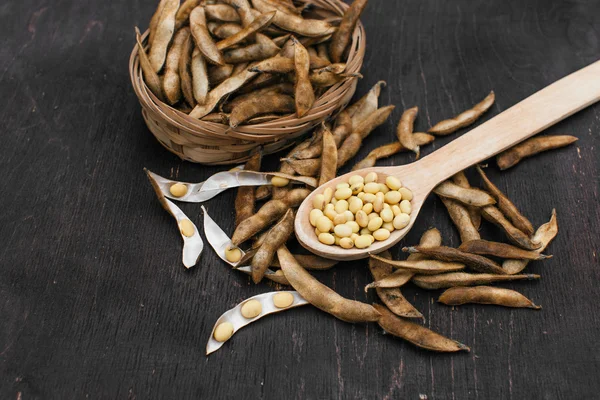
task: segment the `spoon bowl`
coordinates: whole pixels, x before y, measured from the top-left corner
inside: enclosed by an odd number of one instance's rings
[[[298,241],[308,250],[322,257],[339,260],[354,260],[368,257],[370,253],[377,254],[391,247],[400,241],[412,227],[429,193],[440,183],[457,173],[473,165],[489,158],[542,131],[582,109],[600,100],[600,60],[555,82],[427,156],[413,163],[401,166],[387,167],[373,167],[351,172],[335,178],[316,189],[304,200],[297,213],[295,223],[295,231]],[[376,172],[381,183],[389,176],[397,177],[413,194],[410,223],[403,229],[393,231],[386,241],[376,241],[369,247],[362,249],[353,248],[345,249],[335,245],[326,245],[320,242],[309,220],[309,214],[313,207],[314,195],[321,193],[328,187],[334,188],[340,182],[347,182],[351,175],[365,175],[370,172]]]

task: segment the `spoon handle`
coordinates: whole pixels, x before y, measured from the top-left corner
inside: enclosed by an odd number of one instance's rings
[[[460,171],[499,153],[540,132],[584,108],[600,100],[600,61],[597,61],[555,82],[458,138],[414,164],[417,171],[427,170],[423,176],[434,186]]]

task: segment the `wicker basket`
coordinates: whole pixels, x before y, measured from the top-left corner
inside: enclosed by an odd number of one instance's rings
[[[240,163],[246,160],[261,147],[264,154],[274,153],[290,145],[302,135],[310,131],[317,125],[346,106],[355,92],[357,79],[347,79],[331,87],[315,101],[313,108],[303,118],[296,118],[294,114],[264,123],[249,125],[241,125],[234,129],[224,124],[203,121],[193,118],[161,101],[148,89],[143,80],[138,58],[137,45],[130,56],[129,69],[133,87],[142,107],[142,115],[149,129],[163,146],[181,158],[193,162],[212,165]],[[363,25],[359,22],[354,32],[348,58],[346,72],[355,73],[360,71],[365,53],[366,39]],[[319,8],[328,10],[342,16],[348,5],[339,0],[311,0]],[[141,40],[146,41],[149,32],[145,32]]]

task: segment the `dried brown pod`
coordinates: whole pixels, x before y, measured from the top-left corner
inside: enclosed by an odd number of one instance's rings
[[[556,215],[556,210],[553,209],[551,218],[549,222],[540,226],[532,237],[532,241],[541,243],[541,247],[533,251],[540,253],[545,249],[558,233],[558,227]],[[518,274],[526,267],[529,261],[525,260],[508,259],[503,262],[502,267],[509,274]]]
[[[538,310],[542,308],[536,305],[530,300],[519,292],[512,290],[487,286],[477,286],[475,287],[456,287],[448,289],[439,297],[438,301],[443,304],[455,306],[472,303],[477,304],[497,305],[516,308],[529,308]]]
[[[476,168],[482,179],[486,189],[495,199],[497,203],[497,206],[513,225],[527,235],[532,235],[534,231],[533,225],[526,217],[522,215],[514,204],[502,191],[491,182],[480,166],[477,166]]]
[[[386,86],[386,81],[378,81],[367,93],[367,94],[353,104],[347,107],[346,111],[352,120],[352,126],[356,127],[366,119],[370,115],[378,109],[378,101],[382,88]]]
[[[441,183],[433,189],[433,192],[442,197],[454,199],[466,205],[472,206],[483,207],[489,205],[495,204],[495,199],[487,193],[479,189],[473,188],[463,188],[447,180]]]
[[[284,275],[294,289],[299,292],[302,297],[316,307],[346,322],[362,322],[377,321],[381,315],[373,306],[356,301],[344,298],[328,287],[321,283],[300,266],[289,251],[285,246],[281,246],[277,251],[277,255]]]
[[[346,109],[343,109],[335,120],[335,128],[333,132],[335,142],[337,147],[339,148],[343,142],[352,132],[353,127],[353,123],[352,118]],[[297,157],[295,158],[313,158],[308,156],[302,157]]]
[[[509,244],[489,241],[478,239],[480,240],[474,240],[462,243],[458,249],[465,252],[482,255],[488,255],[508,259],[539,260],[541,260],[552,257],[534,251],[524,250],[518,247]]]
[[[472,224],[476,230],[479,230],[481,223],[482,218],[478,207],[472,206],[465,206],[468,212],[472,222]],[[463,170],[457,173],[451,177],[452,182],[459,186],[468,189],[472,188]]]
[[[235,8],[229,5],[225,4],[218,4],[206,4],[202,7],[204,7],[205,13],[207,20],[227,22],[241,22],[240,17],[238,13]]]
[[[449,273],[436,275],[416,275],[412,278],[412,282],[419,287],[428,290],[434,290],[444,288],[463,286],[484,285],[501,282],[520,280],[532,280],[539,279],[540,275],[530,274],[508,275],[502,275],[482,273],[474,274],[462,272],[453,272]]]
[[[441,121],[428,130],[429,132],[438,135],[447,135],[454,132],[459,129],[470,125],[474,122],[490,108],[494,103],[495,99],[495,95],[492,90],[489,95],[479,103],[474,106],[470,109],[463,112],[453,118]]]
[[[244,220],[250,217],[254,214],[254,208],[256,200],[255,193],[255,187],[251,186],[240,186],[238,189],[235,201],[235,213],[236,211],[235,224],[236,227]],[[244,170],[251,171],[260,171],[262,157],[262,153],[256,153],[247,161],[244,167]]]
[[[420,325],[414,323],[397,317],[386,308],[375,303],[373,307],[381,314],[381,318],[376,322],[388,333],[401,338],[417,346],[428,350],[440,352],[445,352],[470,351],[469,347],[456,341],[445,337]]]
[[[269,13],[261,14],[250,24],[239,32],[231,36],[216,43],[217,48],[220,50],[224,50],[245,40],[257,32],[264,28],[270,24],[276,12]]]
[[[368,116],[355,127],[354,126],[353,134],[359,134],[363,140],[375,129],[384,123],[389,117],[395,106],[389,105],[378,109]]]
[[[292,83],[281,83],[277,84],[258,89],[252,92],[246,93],[239,95],[232,99],[230,99],[224,104],[222,108],[224,112],[229,112],[233,111],[233,109],[247,100],[253,98],[255,98],[274,93],[281,93],[290,95],[294,93],[294,89]]]
[[[182,49],[182,53],[179,61],[178,70],[181,82],[181,91],[186,102],[192,107],[196,104],[193,93],[193,87],[192,76],[190,70],[191,59],[193,47],[193,39],[189,33]]]
[[[228,124],[229,122],[229,114],[218,112],[220,113],[214,113],[208,114],[200,119],[202,120],[202,121],[215,123],[224,124]]]
[[[439,196],[446,208],[452,221],[459,232],[461,242],[465,242],[473,240],[480,239],[478,231],[473,224],[472,219],[466,206],[452,199]]]
[[[317,88],[327,88],[339,83],[348,79],[358,78],[362,78],[362,75],[359,73],[337,73],[333,71],[328,67],[319,70],[315,70],[310,73],[310,81],[313,86]]]
[[[310,141],[310,145],[305,148],[301,150],[297,151],[290,155],[290,159],[297,159],[301,160],[306,159],[312,159],[321,156],[323,147],[323,141],[322,137],[324,129],[330,130],[330,126],[328,123],[324,123],[317,129],[313,133],[312,137]],[[336,150],[337,148],[337,141],[336,143]],[[334,136],[334,142],[335,140],[335,133]]]
[[[210,87],[209,83],[208,72],[205,60],[197,47],[193,49],[191,63],[190,67],[192,76],[192,89],[194,98],[197,104],[202,105],[206,102]]]
[[[488,206],[481,208],[481,214],[485,219],[502,229],[505,233],[510,241],[518,246],[528,250],[535,250],[541,247],[541,244],[533,240],[528,236],[513,225],[508,221],[500,210],[494,206]]]
[[[176,14],[175,21],[175,31],[179,30],[180,28],[189,23],[189,16],[193,9],[198,6],[201,0],[185,0],[180,6]]]
[[[322,59],[327,61],[327,62],[331,63],[331,59],[330,59],[328,47],[326,43],[319,43],[316,48],[317,52],[317,56]]]
[[[309,78],[310,66],[310,59],[306,48],[292,36],[292,41],[294,45],[294,68],[296,76],[295,90],[296,116],[299,118],[305,115],[313,106],[315,99],[314,91]]]
[[[243,102],[241,102],[232,110],[229,122],[229,125],[233,128],[235,128],[244,122],[254,117],[261,115],[273,113],[287,114],[294,111],[294,99],[286,94],[276,93],[272,93],[250,98]]]
[[[278,248],[283,245],[284,245],[292,233],[294,228],[294,213],[290,208],[276,225],[269,230],[265,237],[264,242],[257,251],[252,260],[251,266],[252,268],[252,278],[254,283],[259,283],[262,279],[265,273],[272,261]]]
[[[365,158],[354,165],[352,171],[375,166],[378,160],[389,157],[400,152],[407,150],[400,142],[394,142],[389,144],[376,148],[369,153]],[[424,133],[415,133],[414,135],[415,142],[420,146],[431,143],[435,138],[435,136]]]
[[[387,288],[400,287],[409,281],[414,276],[413,272],[405,270],[398,270],[383,278],[379,279],[375,278],[376,280],[365,287],[365,291],[371,288]],[[425,231],[421,237],[419,245],[427,247],[434,247],[441,246],[442,242],[442,238],[438,229],[434,228],[431,228]],[[423,254],[415,253],[408,256],[407,260],[412,261],[424,260],[427,259]]]
[[[338,261],[324,258],[311,254],[307,255],[301,254],[293,254],[293,256],[296,260],[304,269],[311,270],[327,270],[338,264]],[[280,264],[277,258],[272,261],[271,266],[276,267],[280,267]]]
[[[247,46],[228,50],[223,55],[224,61],[231,64],[235,64],[245,62],[259,61],[274,56],[280,49],[270,38],[260,33],[256,33],[256,42]]]
[[[193,9],[189,17],[190,25],[190,29],[196,45],[200,51],[209,62],[216,65],[223,65],[225,62],[221,53],[212,38],[206,24],[206,18],[203,6],[199,6]]]
[[[239,15],[243,26],[245,27],[251,24],[255,16],[253,12],[254,11],[250,4],[247,0],[221,0],[221,2],[233,7]]]
[[[225,64],[218,66],[211,66],[208,71],[208,75],[209,81],[210,86],[214,87],[221,83],[228,78],[232,76],[234,67],[230,64]]]
[[[158,73],[163,68],[166,58],[168,47],[174,35],[175,21],[176,13],[179,7],[179,0],[166,0],[165,2],[160,4],[161,11],[156,23],[149,54],[149,59],[154,71]]]
[[[162,13],[165,6],[170,0],[160,0],[158,5],[150,21],[149,26],[149,33],[147,41],[148,46],[151,47],[157,32],[158,24],[161,18]]]
[[[420,148],[415,139],[413,135],[414,122],[417,116],[418,112],[418,107],[413,107],[404,111],[402,115],[399,123],[397,127],[397,136],[400,143],[406,148],[416,153],[416,158],[418,159],[420,155]]]
[[[386,306],[396,315],[408,318],[420,318],[424,319],[423,315],[405,298],[399,288],[389,288],[377,287],[377,295]],[[374,280],[376,281],[380,281],[388,277],[392,274],[392,268],[391,266],[376,259],[372,258],[369,261],[369,268]],[[389,251],[382,252],[381,256],[387,259],[391,258]]]
[[[563,147],[573,143],[579,139],[577,137],[566,135],[558,135],[554,136],[543,136],[531,138],[499,154],[496,159],[499,169],[504,170],[510,168],[517,164],[525,158],[530,157],[539,153],[546,151]]]
[[[271,200],[263,205],[254,215],[240,222],[232,236],[232,243],[237,246],[246,241],[284,215],[289,208],[288,204],[282,200]]]
[[[401,250],[411,253],[420,253],[426,256],[442,261],[463,263],[473,270],[478,272],[500,274],[507,274],[495,261],[475,254],[466,253],[457,249],[445,246],[429,247],[416,246],[414,247],[405,247]]]
[[[209,30],[209,32],[217,38],[221,39],[225,39],[235,35],[242,31],[243,27],[236,23],[226,23],[220,24],[209,22],[207,26]]]
[[[331,131],[325,127],[325,124],[323,124],[322,146],[323,150],[322,154],[319,181],[319,186],[320,186],[332,179],[335,178],[337,169],[337,148]]]
[[[154,69],[151,64],[147,54],[141,41],[141,36],[139,28],[135,27],[136,37],[137,42],[140,66],[142,70],[144,81],[148,87],[161,101],[165,101],[164,95],[162,89],[162,84],[159,76]]]
[[[256,195],[256,200],[260,201],[268,199],[271,195],[273,186],[269,185],[264,185],[257,188],[256,187],[255,197]]]
[[[298,160],[291,158],[284,158],[280,161],[286,162],[298,175],[305,176],[313,177],[318,175],[321,168],[321,158],[313,159]]]
[[[360,16],[367,4],[368,0],[354,0],[348,9],[346,10],[338,28],[333,34],[329,47],[329,51],[331,58],[334,62],[341,62],[345,51],[351,42],[351,37],[353,33]]]
[[[421,260],[395,260],[387,259],[371,253],[370,257],[387,264],[395,268],[421,274],[431,275],[448,272],[454,272],[463,270],[466,266],[464,264],[453,262],[446,262],[442,261],[425,259]]]
[[[319,37],[328,35],[333,33],[337,29],[325,21],[312,19],[305,19],[297,15],[295,15],[278,12],[275,16],[273,23],[279,27],[287,31],[296,33],[303,36],[312,37]],[[252,2],[255,8],[262,13],[276,11],[278,10],[264,0],[253,0]]]

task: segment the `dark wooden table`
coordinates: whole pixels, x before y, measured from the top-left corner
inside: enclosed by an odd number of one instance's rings
[[[133,25],[146,26],[155,5],[153,1],[85,2],[70,0],[10,0],[0,5],[0,75],[2,136],[0,154],[0,399],[164,398],[175,399],[257,398],[282,399],[408,398],[412,399],[519,398],[569,399],[599,396],[600,344],[598,239],[600,235],[599,187],[600,105],[592,106],[550,129],[548,133],[570,133],[581,138],[574,146],[534,158],[502,173],[491,163],[489,175],[538,226],[549,219],[552,208],[557,208],[560,233],[548,251],[555,258],[527,269],[543,276],[539,282],[509,284],[544,306],[541,312],[481,306],[447,307],[435,303],[438,294],[407,286],[403,292],[426,316],[426,326],[471,346],[472,352],[445,356],[424,351],[386,335],[375,325],[350,325],[308,306],[269,317],[239,332],[218,352],[206,358],[204,347],[217,316],[243,299],[272,289],[266,284],[252,285],[246,276],[230,271],[207,247],[198,266],[188,271],[180,263],[180,238],[170,217],[161,209],[142,171],[143,166],[163,175],[198,182],[222,169],[184,163],[163,149],[146,128],[128,77],[127,62],[133,43]],[[362,94],[380,78],[388,82],[380,102],[398,105],[391,119],[367,140],[360,157],[378,145],[395,140],[395,126],[404,107],[420,106],[417,128],[421,130],[477,102],[494,88],[498,100],[486,119],[563,76],[596,60],[600,54],[600,4],[597,0],[479,1],[372,0],[363,18],[369,43],[357,94]],[[374,293],[364,294],[363,287],[371,279],[363,261],[349,263],[317,277],[344,295],[364,301],[376,301]],[[458,237],[440,201],[432,196],[405,242],[413,244],[429,225],[440,228],[448,245],[458,245]],[[205,204],[215,219],[231,233],[233,190]],[[503,240],[502,234],[486,223],[481,230],[485,238]],[[200,224],[200,206],[187,204],[181,207]],[[404,153],[381,164],[409,163],[412,156]],[[455,134],[424,149],[426,154],[446,144]]]

